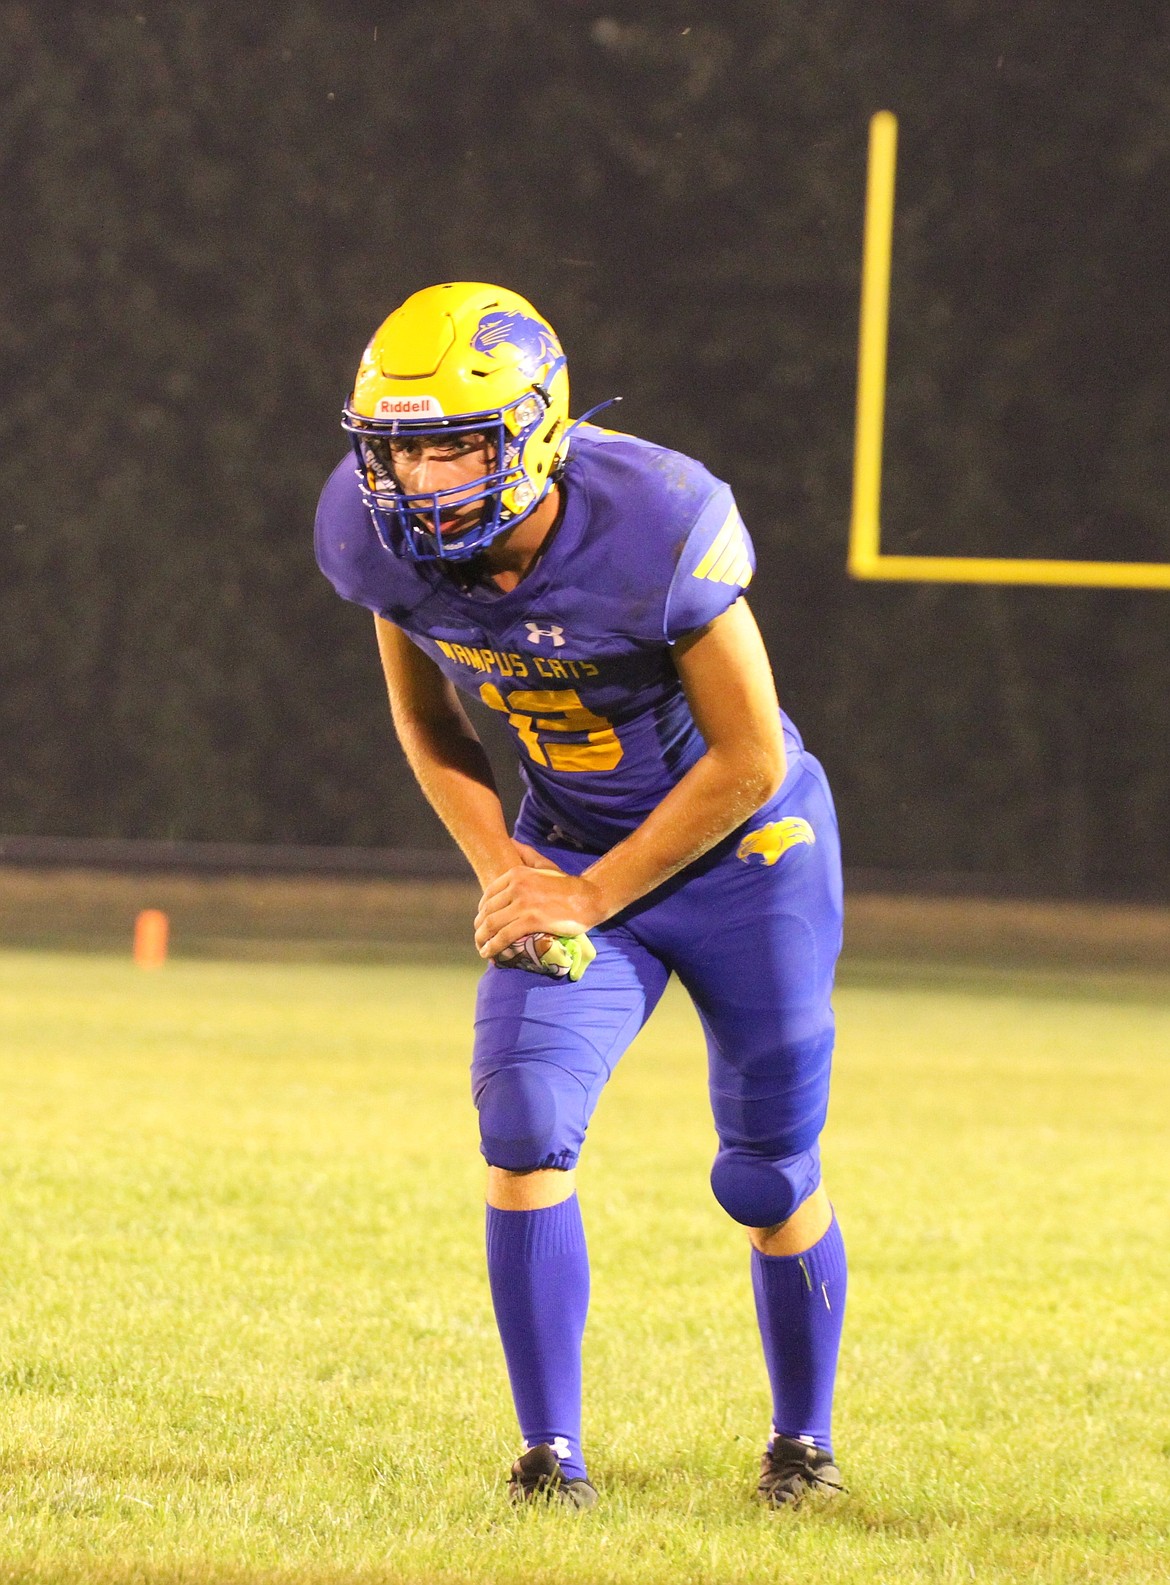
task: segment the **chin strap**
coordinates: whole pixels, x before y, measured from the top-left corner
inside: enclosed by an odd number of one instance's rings
[[[591,408],[583,415],[571,423],[565,433],[564,439],[566,443],[575,430],[583,424],[587,422],[597,413],[613,405],[619,404],[623,399],[620,395],[607,399]]]
[[[619,404],[623,399],[620,395],[607,399],[591,408],[583,415],[570,423],[564,434],[561,444],[561,457],[550,482],[556,483],[563,474],[568,459],[568,442],[574,432],[583,424],[589,421],[594,415],[611,406]]]

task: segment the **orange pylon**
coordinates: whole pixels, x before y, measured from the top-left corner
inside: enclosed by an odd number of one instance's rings
[[[159,909],[147,909],[138,913],[135,924],[133,947],[134,962],[139,968],[153,969],[162,967],[167,958],[169,923],[167,915]]]

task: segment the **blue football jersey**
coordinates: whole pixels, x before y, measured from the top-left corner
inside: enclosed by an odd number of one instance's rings
[[[447,567],[394,556],[381,544],[359,490],[351,455],[338,465],[322,492],[315,525],[318,565],[343,597],[370,608],[405,631],[457,687],[505,716],[515,735],[528,792],[521,826],[534,837],[552,832],[590,852],[603,852],[635,828],[705,751],[670,656],[671,645],[729,608],[751,582],[756,555],[729,488],[693,459],[640,439],[584,425],[575,432],[563,480],[564,504],[559,524],[535,566],[513,591],[460,586]],[[800,740],[785,720],[790,761],[800,753]]]

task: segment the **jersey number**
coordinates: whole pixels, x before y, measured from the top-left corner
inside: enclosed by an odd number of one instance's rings
[[[494,683],[483,683],[479,694],[486,705],[507,715],[509,724],[515,729],[529,756],[536,763],[563,772],[607,771],[616,767],[622,758],[623,750],[612,724],[583,706],[575,690],[519,690],[509,692],[505,698]],[[587,733],[587,741],[576,743],[558,742],[557,733]]]

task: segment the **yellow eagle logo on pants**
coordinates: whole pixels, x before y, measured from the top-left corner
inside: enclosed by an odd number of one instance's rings
[[[739,844],[736,855],[739,860],[748,863],[757,858],[768,866],[774,865],[787,850],[798,845],[816,843],[815,834],[809,822],[802,818],[793,816],[771,823],[748,834]]]

